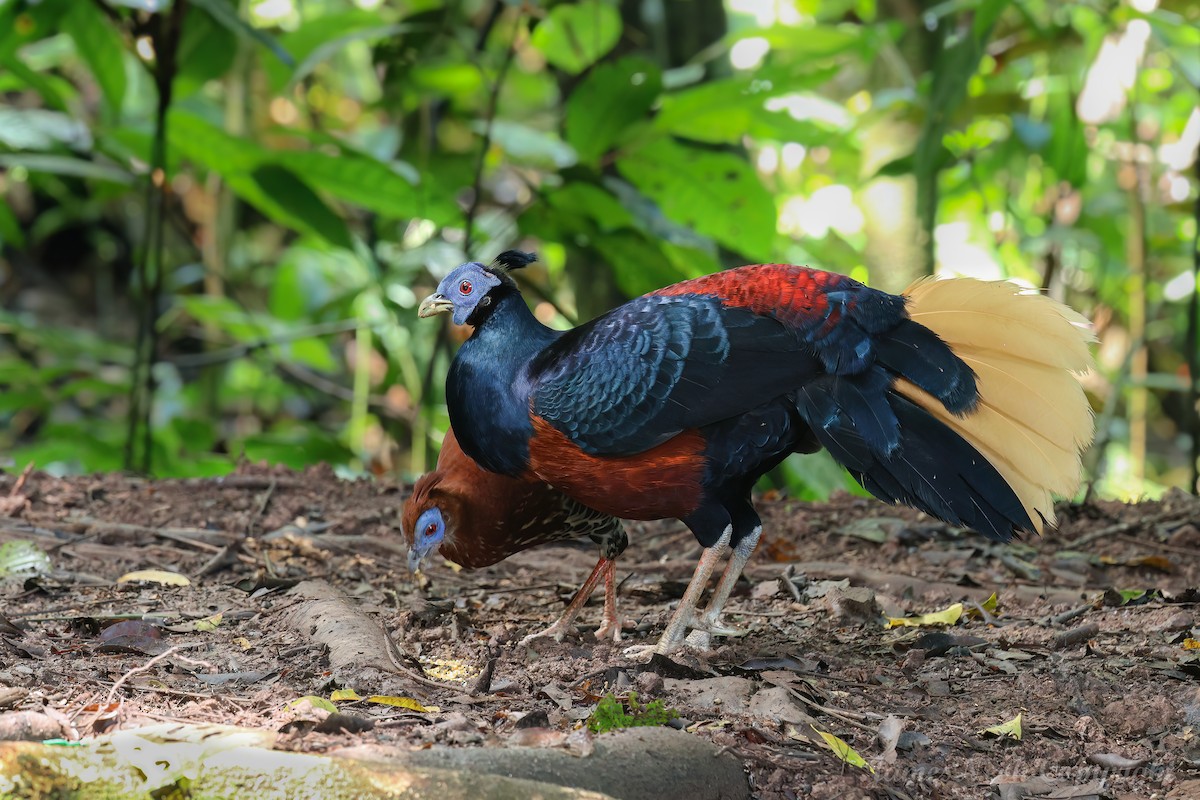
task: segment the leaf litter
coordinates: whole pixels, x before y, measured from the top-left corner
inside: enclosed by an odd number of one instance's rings
[[[403,486],[338,480],[327,470],[290,471],[249,466],[234,480],[146,481],[109,476],[62,479],[34,473],[23,478],[21,516],[0,519],[0,543],[17,567],[0,586],[0,737],[30,738],[35,728],[67,743],[156,724],[230,725],[264,734],[272,747],[322,754],[364,744],[482,748],[542,743],[584,757],[592,748],[579,734],[605,697],[633,697],[677,716],[666,721],[742,759],[754,797],[1028,797],[1185,798],[1200,779],[1200,667],[1196,655],[1200,598],[1200,505],[1179,493],[1143,505],[1105,502],[1063,510],[1060,529],[1009,550],[917,514],[846,495],[820,504],[763,503],[764,541],[729,603],[729,622],[748,631],[745,637],[715,640],[716,652],[637,663],[587,635],[600,610],[591,604],[580,619],[580,636],[518,648],[520,636],[552,620],[595,559],[590,545],[529,551],[492,568],[470,573],[435,563],[419,585],[408,575],[396,530]],[[619,566],[626,645],[658,636],[699,553],[693,539],[676,524],[636,523]],[[145,570],[188,577],[190,586],[119,578]],[[232,555],[207,573],[215,551]]]

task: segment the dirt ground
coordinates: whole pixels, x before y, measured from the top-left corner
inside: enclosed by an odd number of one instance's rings
[[[662,701],[679,715],[672,723],[742,758],[754,796],[764,798],[1200,798],[1200,657],[1197,610],[1200,599],[1200,500],[1179,493],[1142,505],[1102,502],[1062,509],[1059,531],[1012,545],[998,545],[909,511],[846,495],[818,505],[763,499],[764,541],[732,600],[727,621],[748,631],[740,638],[716,639],[716,651],[647,665],[623,655],[630,644],[654,642],[691,573],[700,548],[678,523],[630,524],[631,546],[619,564],[619,605],[627,627],[621,644],[595,642],[589,632],[599,619],[598,597],[584,610],[577,638],[519,646],[520,637],[552,621],[595,562],[591,545],[536,549],[487,570],[462,572],[436,557],[419,578],[408,575],[397,527],[404,486],[339,480],[328,472],[250,468],[223,480],[149,481],[110,476],[59,479],[37,473],[0,479],[0,543],[28,540],[49,557],[49,571],[0,584],[0,711],[43,710],[69,739],[156,721],[218,722],[283,731],[282,746],[315,753],[352,745],[498,747],[515,742],[578,747],[579,736],[569,737],[606,692]],[[301,579],[325,580],[391,633],[400,674],[332,666],[329,646],[287,623],[298,599],[287,590]],[[339,725],[320,725],[300,696],[325,696],[347,685],[360,694],[411,698],[425,711],[372,702],[339,702]],[[960,601],[965,613],[956,626],[886,627],[886,618],[937,612]],[[116,580],[133,570],[182,572],[190,586]],[[846,764],[814,732],[840,736],[874,771]],[[982,733],[1021,714],[1021,740]]]

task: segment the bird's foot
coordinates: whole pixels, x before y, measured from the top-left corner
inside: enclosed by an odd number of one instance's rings
[[[615,643],[622,641],[622,622],[618,619],[615,618],[611,619],[605,619],[601,625],[594,633],[594,637],[599,641],[603,641],[607,640]]]
[[[715,636],[734,637],[742,637],[749,634],[749,630],[722,623],[719,617],[711,617],[705,614],[694,627],[693,633],[702,631]]]
[[[542,639],[551,639],[556,642],[562,642],[571,627],[569,623],[564,624],[564,621],[560,619],[545,629],[529,634],[519,641],[519,646],[527,646],[533,642]]]

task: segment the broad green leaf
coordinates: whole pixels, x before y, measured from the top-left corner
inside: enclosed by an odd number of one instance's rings
[[[633,228],[636,224],[632,214],[611,194],[599,186],[577,181],[572,181],[547,195],[546,199],[551,206],[563,212],[589,218],[598,230],[607,232],[625,228]]]
[[[190,586],[190,580],[184,575],[163,570],[150,569],[126,573],[117,578],[117,583],[144,582],[175,586]]]
[[[292,171],[277,165],[265,164],[253,170],[252,176],[274,208],[283,210],[286,217],[290,218],[295,226],[314,233],[334,245],[348,249],[353,247],[352,239],[344,220],[325,204],[308,185]]]
[[[668,217],[689,227],[750,258],[766,258],[770,253],[776,227],[776,211],[773,199],[749,164],[738,156],[690,148],[667,139],[661,139],[619,157],[617,166],[622,175],[656,203]]]
[[[410,26],[399,24],[377,25],[352,31],[335,38],[327,38],[305,55],[289,77],[287,84],[283,89],[284,93],[311,74],[320,63],[329,59],[340,50],[357,41],[371,41],[394,37],[408,30]]]
[[[578,3],[562,3],[555,6],[533,31],[531,41],[555,67],[572,74],[578,74],[601,58],[613,48],[620,38],[622,29],[621,17],[616,7],[600,0],[583,0]]]
[[[172,111],[167,128],[171,146],[188,159],[222,176],[235,193],[275,220],[298,230],[317,236],[334,245],[350,249],[352,241],[344,220],[333,211],[292,171],[278,164],[268,163],[270,155],[253,141],[232,136],[197,116],[183,111]]]
[[[617,285],[626,296],[635,297],[690,277],[676,268],[659,247],[640,233],[628,229],[598,236],[594,241],[594,245],[612,269]]]
[[[295,65],[294,59],[274,37],[262,30],[252,26],[238,15],[236,6],[226,0],[191,0],[192,5],[205,11],[217,22],[239,36],[256,42],[270,50],[279,60],[290,67]]]
[[[748,38],[763,38],[775,49],[784,52],[787,57],[807,61],[839,54],[861,43],[864,26],[848,25],[814,25],[803,27],[788,25],[776,25],[769,28],[746,28],[731,32],[726,38],[729,44]]]
[[[221,77],[232,67],[238,51],[238,37],[234,32],[214,20],[212,16],[195,7],[189,7],[185,14],[178,54],[178,71],[174,80],[173,93],[177,101],[193,94],[204,87],[207,82]],[[277,66],[283,71],[288,68],[276,59],[262,59],[263,67]]]
[[[746,135],[781,141],[795,141],[815,145],[830,141],[836,133],[811,121],[794,119],[788,112],[781,110],[767,110],[766,103],[771,99],[824,83],[835,74],[836,69],[778,70],[758,72],[753,76],[740,76],[706,83],[666,95],[653,125],[656,129],[699,141],[737,143]]]
[[[344,151],[336,155],[314,150],[290,150],[270,154],[270,160],[304,177],[305,181],[315,188],[328,192],[343,200],[391,218],[406,219],[417,217],[429,217],[430,206],[423,192],[392,166],[365,155]]]
[[[20,247],[25,245],[25,237],[17,219],[7,202],[0,200],[0,247],[6,245]]]
[[[1016,717],[1006,722],[978,731],[982,735],[989,735],[1001,738],[1007,737],[1020,741],[1023,733],[1022,728],[1022,714],[1018,713]]]
[[[34,543],[28,540],[16,539],[0,544],[0,578],[19,577],[46,573],[50,571],[51,563],[48,555]]]
[[[289,82],[298,81],[302,69],[307,74],[316,66],[319,59],[309,62],[315,52],[326,46],[343,39],[348,42],[358,38],[355,34],[381,28],[380,10],[367,11],[357,8],[314,15],[306,6],[304,20],[298,29],[280,35],[279,41],[296,62],[294,67],[275,59],[264,59],[261,65],[266,74],[272,93],[283,93]],[[324,57],[328,58],[333,52],[327,52]]]
[[[540,130],[516,121],[497,119],[492,124],[492,143],[505,151],[506,159],[517,164],[532,166],[550,170],[561,170],[574,165],[578,160],[574,149],[554,133]]]
[[[836,757],[849,765],[865,769],[874,774],[875,770],[845,741],[833,734],[813,727],[814,732],[818,733]]]
[[[90,150],[93,144],[91,134],[86,124],[64,113],[44,109],[0,107],[0,143],[14,150],[29,150],[44,151],[64,146],[81,151]]]
[[[572,92],[565,106],[565,136],[583,163],[594,164],[612,147],[621,143],[630,126],[646,117],[662,88],[661,73],[657,66],[641,58],[629,57],[613,63],[598,65]]]
[[[39,172],[76,177],[97,181],[121,184],[133,184],[133,176],[117,166],[75,157],[44,154],[0,154],[0,167],[11,169],[15,167],[23,167],[31,172]]]
[[[955,625],[962,616],[964,608],[962,603],[956,603],[943,610],[914,617],[894,618],[888,618],[886,627],[890,628],[903,626],[910,627],[917,627],[933,625]]]
[[[68,33],[74,41],[78,55],[88,66],[92,75],[102,90],[107,107],[114,118],[119,115],[126,90],[125,46],[121,36],[105,14],[93,2],[72,2],[61,22],[64,32]]]

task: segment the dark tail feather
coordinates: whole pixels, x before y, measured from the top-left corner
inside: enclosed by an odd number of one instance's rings
[[[906,320],[875,342],[877,360],[894,375],[905,378],[941,401],[951,413],[958,415],[971,411],[975,407],[978,397],[975,374],[933,331],[911,320]]]
[[[900,444],[889,451],[872,446],[837,400],[837,393],[819,381],[801,391],[797,407],[823,446],[871,493],[885,502],[907,504],[949,523],[971,528],[997,541],[1009,541],[1017,530],[1034,530],[1033,525],[1018,496],[999,473],[973,446],[928,412],[893,391],[886,394],[887,403],[897,418]]]

